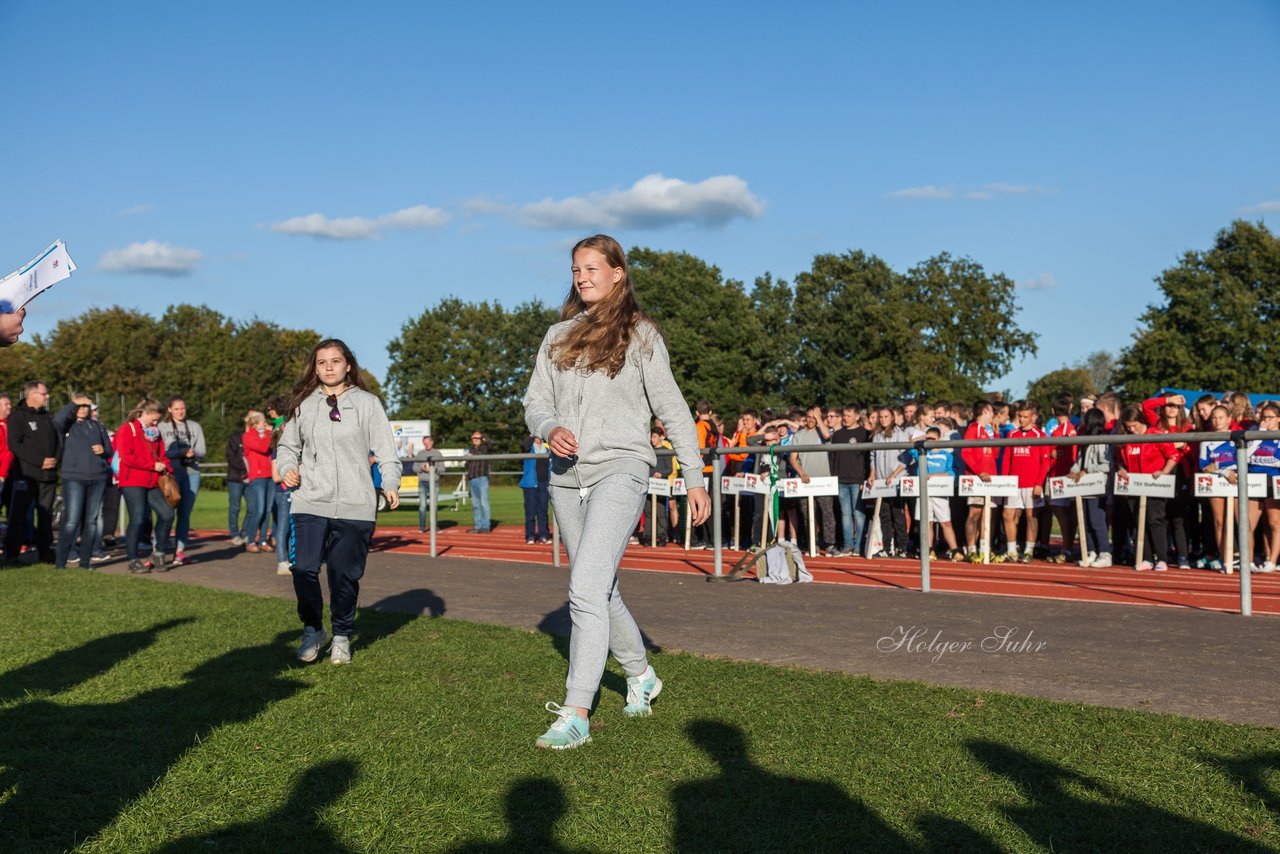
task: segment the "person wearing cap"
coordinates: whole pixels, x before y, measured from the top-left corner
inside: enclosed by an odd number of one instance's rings
[[[419,515],[419,533],[426,533],[428,503],[430,499],[430,478],[433,473],[437,480],[444,475],[445,464],[442,452],[434,447],[434,438],[429,435],[422,437],[423,449],[412,457],[412,471],[418,475]]]

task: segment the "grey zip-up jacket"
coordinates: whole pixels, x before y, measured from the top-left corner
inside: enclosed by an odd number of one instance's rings
[[[549,433],[557,427],[568,428],[579,442],[576,458],[551,457],[551,482],[554,486],[585,488],[616,472],[630,472],[645,481],[657,459],[650,442],[651,417],[655,415],[661,420],[678,459],[687,488],[705,488],[693,417],[672,375],[666,345],[654,325],[642,322],[634,332],[623,368],[612,379],[603,371],[559,370],[550,359],[550,347],[573,323],[586,322],[585,314],[551,326],[543,339],[523,402],[529,433],[549,441]]]
[[[402,466],[396,455],[392,430],[381,401],[374,395],[358,388],[350,388],[338,396],[339,421],[332,420],[324,391],[318,387],[315,393],[304,399],[297,413],[285,422],[277,450],[276,465],[280,476],[295,470],[300,474],[300,485],[292,496],[291,511],[330,518],[372,522],[376,520],[376,497],[369,460],[370,451],[374,454],[380,468],[383,489],[398,491]]]

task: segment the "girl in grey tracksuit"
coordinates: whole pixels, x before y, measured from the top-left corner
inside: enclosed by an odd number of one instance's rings
[[[672,374],[665,342],[655,326],[643,318],[632,328],[625,359],[617,373],[556,365],[555,346],[566,336],[581,335],[579,324],[604,323],[589,313],[599,300],[634,301],[621,249],[613,239],[598,235],[574,247],[574,288],[565,311],[576,305],[573,294],[580,293],[586,306],[580,313],[550,327],[540,347],[524,401],[529,434],[544,438],[552,450],[550,500],[571,561],[569,600],[572,628],[565,705],[547,704],[559,719],[538,742],[538,747],[572,748],[589,740],[586,718],[600,683],[608,654],[612,652],[628,678],[627,716],[646,715],[662,684],[648,664],[641,635],[618,590],[618,566],[641,513],[649,472],[657,459],[649,437],[653,415],[662,421],[683,470],[692,506],[701,507],[706,495],[693,420]]]

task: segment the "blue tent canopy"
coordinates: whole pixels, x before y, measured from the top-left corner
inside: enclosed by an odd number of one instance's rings
[[[1167,395],[1180,394],[1186,399],[1188,407],[1192,406],[1198,398],[1206,394],[1210,394],[1220,400],[1227,392],[1169,388],[1164,388],[1159,391],[1157,395]],[[1255,408],[1262,403],[1268,401],[1280,401],[1280,394],[1264,394],[1248,393],[1251,405]]]

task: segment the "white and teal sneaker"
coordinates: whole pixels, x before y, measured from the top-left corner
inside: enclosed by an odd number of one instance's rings
[[[331,663],[334,665],[340,665],[349,664],[351,660],[351,649],[349,636],[334,635],[331,645]]]
[[[589,721],[579,716],[575,709],[565,707],[553,702],[549,702],[544,705],[547,711],[558,716],[556,720],[545,733],[536,740],[536,747],[561,750],[574,748],[590,741]]]
[[[627,677],[627,700],[623,710],[625,715],[629,717],[641,717],[651,714],[651,703],[661,692],[663,684],[650,665],[639,677]]]

